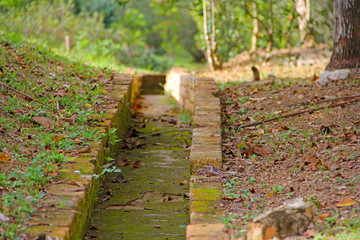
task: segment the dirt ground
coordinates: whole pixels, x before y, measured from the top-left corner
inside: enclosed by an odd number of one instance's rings
[[[359,203],[360,187],[359,183],[360,173],[360,91],[359,75],[357,74],[348,79],[331,83],[326,87],[321,87],[312,81],[314,73],[318,74],[325,68],[327,61],[322,61],[315,65],[287,67],[283,64],[275,65],[262,65],[259,72],[270,72],[276,68],[288,73],[279,78],[276,74],[275,84],[268,86],[242,88],[235,82],[250,73],[238,69],[249,69],[253,63],[230,65],[225,70],[213,73],[213,77],[223,76],[225,83],[219,84],[219,95],[222,103],[223,149],[224,169],[227,173],[223,179],[223,199],[220,205],[229,216],[223,220],[229,227],[234,239],[243,239],[246,233],[248,222],[254,217],[265,211],[281,205],[287,199],[301,198],[314,204],[315,212],[315,220],[300,239],[327,238],[323,236],[336,236],[332,239],[359,239],[360,208]],[[298,73],[307,72],[302,78]],[[351,235],[340,235],[352,231]],[[237,78],[230,75],[237,74]]]

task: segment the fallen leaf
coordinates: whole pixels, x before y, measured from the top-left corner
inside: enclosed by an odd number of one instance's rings
[[[324,213],[320,215],[319,214],[319,218],[322,220],[324,220],[326,218],[330,217],[330,214],[328,213]]]
[[[313,238],[319,234],[319,232],[312,228],[311,229],[307,229],[304,233],[304,235],[308,238]]]
[[[25,147],[19,147],[19,151],[22,153],[24,153],[28,155],[31,155],[32,153],[30,149]]]
[[[30,119],[31,122],[36,123],[48,130],[54,130],[55,127],[53,121],[46,117],[39,116],[30,118]]]
[[[314,82],[316,82],[317,78],[318,80],[319,78],[315,73],[311,81]]]
[[[24,60],[20,57],[19,56],[15,56],[16,61],[17,61],[21,63],[23,63]]]
[[[92,146],[88,145],[78,151],[78,153],[87,153],[91,151],[91,147]]]
[[[354,205],[356,202],[354,200],[347,198],[344,199],[336,204],[337,207],[344,207]]]
[[[64,71],[64,68],[59,65],[57,67],[60,71]]]
[[[139,168],[140,168],[141,164],[140,160],[139,160],[135,162],[134,163],[132,167],[132,169]]]
[[[114,183],[126,183],[127,181],[122,174],[119,174],[119,175],[111,181]]]
[[[11,219],[2,213],[0,213],[0,222],[7,222]]]
[[[70,185],[74,185],[80,187],[80,188],[84,188],[84,187],[83,183],[80,182],[75,180],[71,180],[69,183]]]
[[[275,195],[273,193],[269,192],[267,192],[267,197],[273,197]]]
[[[80,139],[77,138],[73,140],[75,141],[73,142],[77,143],[81,143],[84,142]]]
[[[183,181],[178,180],[178,184],[180,185],[184,185],[188,184],[188,181],[186,179]]]
[[[52,140],[56,143],[64,138],[61,136],[55,136]]]
[[[66,189],[66,191],[72,192],[76,192],[83,191],[87,189],[86,187],[80,187],[78,188],[74,188]]]
[[[260,156],[264,156],[274,153],[274,149],[272,147],[264,145],[258,144],[254,144],[256,145],[252,145],[249,149],[249,152],[253,154],[259,155]]]
[[[9,156],[8,156],[4,153],[0,153],[0,162],[5,162],[5,163],[9,162],[10,158]]]
[[[9,190],[5,189],[1,189],[0,194],[1,192],[1,196],[6,196],[10,193]]]
[[[54,124],[59,128],[63,127],[62,126],[61,122],[58,121]]]
[[[168,202],[172,200],[172,199],[171,195],[167,195],[163,198],[163,202]]]

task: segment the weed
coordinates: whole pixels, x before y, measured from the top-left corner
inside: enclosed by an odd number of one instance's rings
[[[104,175],[108,173],[117,173],[121,172],[121,169],[117,169],[115,165],[114,167],[110,168],[103,168],[103,169],[100,174],[93,174],[93,177],[96,179],[100,178],[99,177]]]
[[[229,215],[229,216],[224,218],[219,221],[220,222],[224,223],[227,227],[231,228],[232,226],[232,222],[234,218],[238,218],[238,214],[234,214],[236,215]]]
[[[183,123],[187,125],[190,125],[192,123],[192,119],[190,111],[186,110],[183,110],[179,112],[179,116],[178,120]]]
[[[278,186],[276,185],[272,187],[272,191],[270,191],[270,193],[275,194],[281,194],[284,189],[284,187],[282,186]]]

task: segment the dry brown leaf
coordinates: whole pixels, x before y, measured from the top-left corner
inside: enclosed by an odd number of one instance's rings
[[[9,162],[10,158],[9,156],[8,156],[4,153],[0,153],[0,162],[5,162],[5,163]]]
[[[319,78],[315,73],[311,81],[314,82],[316,82],[317,78],[318,80]]]
[[[30,155],[32,154],[32,152],[29,148],[23,147],[19,147],[19,151],[22,153]]]
[[[322,220],[324,220],[326,218],[330,217],[330,214],[328,213],[324,213],[320,215],[319,214],[319,218]]]
[[[77,138],[78,139],[74,139],[74,142],[77,143],[82,143],[83,141]]]
[[[92,146],[88,145],[78,151],[78,153],[87,153],[91,151],[91,147]]]
[[[0,222],[7,222],[11,219],[2,213],[0,213]]]
[[[134,161],[132,168],[132,169],[139,168],[140,168],[141,164],[140,160],[139,160],[135,162]]]
[[[50,130],[54,130],[55,127],[53,121],[46,117],[39,116],[30,118],[30,119],[31,122],[36,123],[44,127],[45,129]]]
[[[272,147],[264,145],[259,144],[255,144],[250,147],[249,152],[260,156],[266,156],[270,154],[274,153],[274,149]]]
[[[347,198],[344,199],[336,204],[337,207],[344,207],[354,205],[356,202],[354,200]]]
[[[19,56],[15,56],[16,61],[17,61],[21,63],[23,63],[24,60],[20,57]]]
[[[61,136],[55,136],[52,140],[56,143],[64,138]]]
[[[71,180],[69,183],[70,185],[74,185],[80,187],[80,188],[84,188],[84,187],[83,183],[80,182],[75,180]]]
[[[59,65],[57,67],[60,71],[64,71],[64,68]]]
[[[267,197],[273,197],[275,195],[273,193],[269,192],[267,192]]]
[[[318,157],[314,154],[310,154],[306,156],[304,161],[304,165],[307,165],[311,163],[316,164],[318,161]]]
[[[188,181],[186,179],[183,181],[177,180],[179,185],[184,185],[188,184]]]
[[[319,232],[312,228],[308,229],[304,232],[304,235],[308,238],[313,238],[319,234]]]

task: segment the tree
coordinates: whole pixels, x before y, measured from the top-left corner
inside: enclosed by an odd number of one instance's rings
[[[258,29],[258,21],[257,6],[255,1],[252,3],[253,7],[253,17],[254,15],[253,22],[253,28],[251,40],[251,45],[250,52],[255,52],[257,48],[257,36],[259,32]]]
[[[360,0],[333,0],[335,24],[334,25],[334,40],[332,56],[329,64],[326,69],[330,70],[346,68],[355,68],[359,67],[360,63]]]
[[[245,0],[240,6],[252,19],[256,20],[256,23],[260,25],[260,27],[264,30],[266,35],[268,39],[266,50],[269,54],[272,51],[274,43],[274,23],[273,6],[273,2],[272,0],[268,0],[269,21],[269,26],[266,26],[266,24],[263,19],[260,18],[257,11],[252,13],[250,9],[250,7],[247,1],[248,0]]]
[[[300,39],[300,40],[303,44],[306,40],[306,39],[308,32],[308,24],[310,20],[310,0],[295,0],[295,3],[296,11],[298,14],[298,24]]]
[[[217,70],[222,68],[222,60],[220,56],[219,56],[217,52],[218,50],[218,46],[216,40],[216,35],[215,14],[215,5],[214,0],[210,0],[209,11],[207,5],[207,0],[203,0],[203,23],[204,35],[206,46],[206,57],[212,71]],[[208,10],[210,14],[210,16],[208,16],[208,15]],[[208,22],[210,22],[210,26],[209,27]]]

